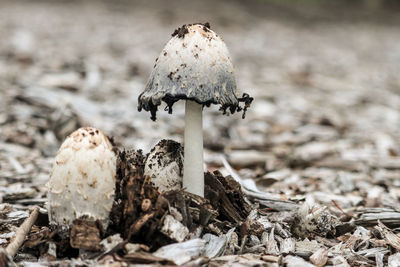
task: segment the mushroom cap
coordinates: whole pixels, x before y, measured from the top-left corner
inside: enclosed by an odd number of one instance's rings
[[[173,33],[172,37],[166,45],[157,59],[145,89],[139,96],[139,103],[138,110],[144,109],[151,112],[152,118],[155,121],[157,108],[162,101],[166,102],[170,113],[172,113],[172,105],[177,101],[181,99],[192,100],[202,105],[219,104],[225,112],[227,108],[233,113],[240,110],[233,67],[228,50],[223,40],[214,32],[209,27],[209,23],[203,24],[198,24],[184,25]]]
[[[153,185],[161,192],[172,190],[178,190],[182,188],[183,174],[183,148],[179,143],[172,140],[167,140],[163,139],[153,147],[147,157],[145,162],[144,175],[149,176]]]
[[[90,127],[86,127],[77,130],[68,136],[61,146],[56,155],[49,182],[47,183],[48,191],[49,219],[50,223],[60,226],[62,231],[68,230],[75,219],[82,218],[95,221],[98,220],[102,223],[103,229],[107,228],[109,221],[109,214],[113,205],[115,191],[116,175],[116,168],[117,156],[108,138],[100,130]]]

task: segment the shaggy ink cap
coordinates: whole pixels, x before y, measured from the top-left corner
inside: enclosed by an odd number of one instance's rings
[[[226,45],[220,37],[210,29],[210,24],[194,24],[184,25],[173,33],[171,39],[166,45],[157,59],[144,92],[139,95],[138,104],[138,110],[144,109],[151,112],[151,119],[156,120],[157,107],[164,101],[167,105],[167,109],[171,114],[173,104],[179,100],[185,100],[184,162],[182,186],[190,193],[204,197],[204,172],[202,118],[202,108],[211,104],[218,104],[225,115],[227,110],[231,113],[243,110],[243,118],[253,99],[245,93],[242,98],[237,98],[237,90],[233,67]],[[244,108],[239,106],[239,102],[244,102]]]
[[[60,229],[59,234],[66,236],[75,219],[82,218],[91,221],[99,221],[102,225],[103,229],[107,229],[109,222],[109,214],[113,205],[115,192],[117,155],[112,144],[107,137],[100,130],[90,127],[85,127],[77,130],[68,136],[59,149],[55,158],[50,178],[47,184],[48,192],[48,202],[49,218],[50,224],[59,226]]]
[[[173,104],[179,100],[191,100],[208,107],[211,103],[219,105],[224,114],[228,111],[232,114],[243,109],[243,119],[246,111],[253,99],[248,94],[244,94],[239,98],[232,64],[228,50],[224,42],[215,32],[210,29],[209,23],[202,24],[201,23],[184,25],[173,32],[171,38],[162,51],[157,59],[145,89],[140,95],[138,101],[138,111],[143,109],[151,112],[151,119],[156,121],[156,113],[159,105],[164,101],[167,105],[166,109],[171,113]],[[239,102],[244,102],[244,108],[240,107]]]

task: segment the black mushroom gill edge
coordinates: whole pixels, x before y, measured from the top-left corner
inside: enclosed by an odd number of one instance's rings
[[[232,115],[237,111],[238,112],[243,111],[242,115],[242,119],[244,119],[246,114],[247,109],[249,108],[254,98],[249,95],[248,93],[243,93],[242,97],[238,98],[238,104],[222,104],[219,110],[223,112],[224,116],[226,114],[228,109]],[[172,114],[172,107],[174,103],[180,100],[189,100],[194,101],[201,105],[209,107],[212,103],[218,105],[219,103],[215,100],[210,100],[203,102],[196,98],[190,98],[185,95],[176,95],[166,94],[162,99],[166,104],[165,110],[170,114]],[[142,101],[141,98],[142,94],[140,94],[138,98],[138,110],[139,112],[143,109],[151,112],[151,118],[154,122],[156,119],[156,113],[160,104],[153,104],[151,98],[147,101]],[[240,102],[243,102],[244,106],[243,107],[239,106]]]

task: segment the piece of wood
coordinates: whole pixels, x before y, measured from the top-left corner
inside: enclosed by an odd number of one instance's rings
[[[322,248],[320,248],[310,256],[310,262],[317,266],[317,267],[321,267],[325,265],[328,259],[328,252],[326,249]]]
[[[220,211],[220,216],[221,216],[231,222],[237,223],[242,222],[247,215],[247,207],[245,203],[240,199],[243,199],[243,194],[240,190],[240,186],[237,188],[232,188],[233,186],[228,182],[218,173],[210,174],[212,173],[206,173],[205,177],[206,187],[206,198],[210,200],[211,203],[215,209]]]
[[[388,244],[389,244],[398,251],[400,251],[400,237],[394,233],[387,227],[382,223],[383,222],[378,221],[378,226],[374,227],[377,229],[378,229]]]
[[[76,219],[73,223],[70,233],[70,243],[71,247],[85,250],[90,251],[97,251],[101,249],[100,243],[101,241],[101,229],[98,228],[102,227],[96,222],[86,220],[82,219]]]
[[[384,208],[365,208],[356,211],[358,219],[354,220],[356,225],[370,226],[378,224],[378,220],[384,224],[389,227],[396,227],[400,226],[400,212],[396,211],[392,209]]]
[[[16,235],[13,241],[7,246],[6,250],[7,254],[11,257],[14,257],[17,252],[24,241],[32,226],[35,222],[37,219],[39,212],[40,207],[36,206],[30,215],[17,230]]]
[[[167,258],[158,257],[150,253],[144,252],[134,252],[127,254],[122,258],[132,264],[151,264],[151,263],[163,265],[174,265],[173,261],[166,259]]]

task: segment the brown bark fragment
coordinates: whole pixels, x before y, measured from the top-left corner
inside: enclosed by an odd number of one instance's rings
[[[128,254],[124,256],[124,260],[125,260],[130,263],[139,264],[149,264],[153,263],[154,264],[171,265],[175,265],[174,263],[167,259],[155,256],[153,254],[145,252],[134,252]]]
[[[70,243],[71,247],[91,251],[96,251],[101,249],[100,243],[101,239],[101,231],[98,223],[96,222],[89,221],[82,219],[76,219],[73,223],[71,230],[70,237]]]
[[[243,194],[240,188],[240,185],[231,178],[227,177],[223,177],[219,172],[214,172],[214,174],[208,173],[205,174],[205,181],[206,187],[205,194],[205,198],[210,200],[210,202],[214,208],[219,211],[221,218],[226,219],[231,222],[238,223],[242,222],[248,216],[249,206],[245,203]]]

